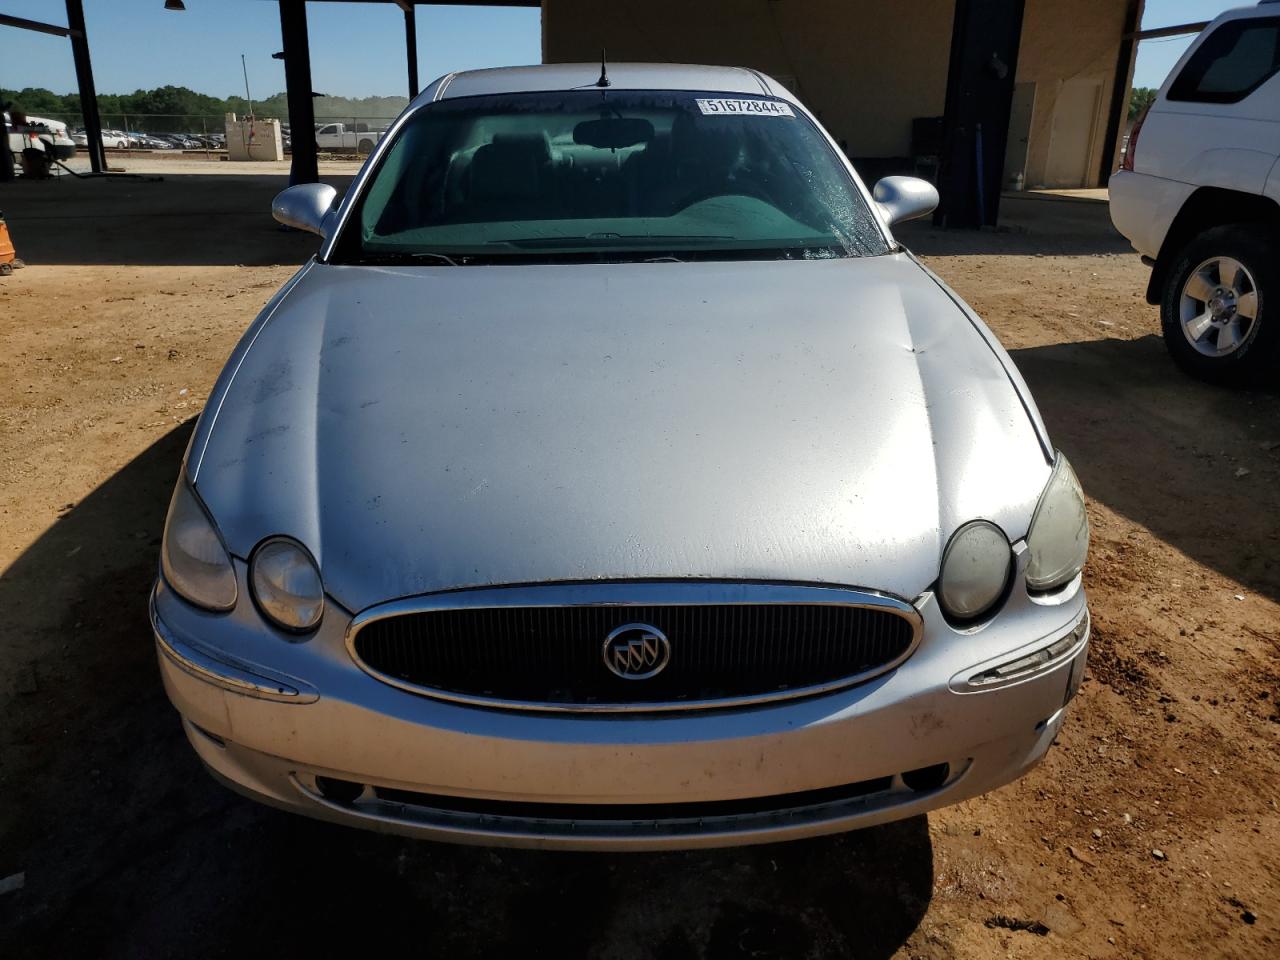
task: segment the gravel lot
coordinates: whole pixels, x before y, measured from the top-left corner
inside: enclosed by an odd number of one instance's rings
[[[145,612],[167,498],[193,421],[226,355],[257,310],[315,247],[308,236],[278,232],[265,214],[280,178],[175,174],[160,182],[13,184],[2,201],[26,268],[0,284],[0,709],[0,956],[235,956],[391,946],[439,956],[661,957],[1278,957],[1280,936],[1280,396],[1202,387],[1175,371],[1158,340],[1156,311],[1141,298],[1147,271],[1110,229],[1105,205],[1078,200],[1009,199],[1005,231],[949,235],[914,226],[903,237],[990,322],[1029,381],[1057,445],[1070,456],[1091,499],[1094,545],[1086,575],[1096,627],[1089,676],[1049,759],[1021,783],[936,814],[833,839],[716,852],[610,856],[494,851],[410,842],[319,824],[261,808],[222,789],[199,769],[159,684]]]

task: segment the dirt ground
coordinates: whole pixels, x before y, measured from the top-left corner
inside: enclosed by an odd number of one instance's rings
[[[232,795],[203,774],[160,687],[145,612],[167,500],[191,426],[224,359],[257,310],[315,246],[308,236],[278,232],[265,214],[279,178],[176,175],[161,182],[16,184],[0,197],[27,269],[0,282],[0,698],[0,908],[0,957],[208,956],[345,952],[387,946],[421,955],[636,958],[813,957],[1280,957],[1280,395],[1219,390],[1191,382],[1171,367],[1158,337],[1156,311],[1142,300],[1147,271],[1109,227],[1106,206],[1081,200],[1008,199],[1006,231],[947,235],[916,226],[903,237],[992,324],[1029,381],[1057,445],[1069,455],[1089,495],[1094,540],[1087,578],[1095,629],[1089,675],[1049,759],[1020,783],[936,814],[836,838],[713,852],[602,856],[457,848],[377,836],[280,814]]]

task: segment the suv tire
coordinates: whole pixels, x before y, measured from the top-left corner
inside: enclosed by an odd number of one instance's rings
[[[1245,386],[1258,382],[1269,370],[1280,353],[1280,241],[1274,231],[1257,224],[1243,223],[1214,227],[1194,237],[1178,254],[1168,274],[1161,303],[1162,332],[1173,360],[1188,374],[1208,382]],[[1277,317],[1266,317],[1268,300],[1275,300]]]

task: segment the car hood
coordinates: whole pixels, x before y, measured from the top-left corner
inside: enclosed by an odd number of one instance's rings
[[[935,581],[945,540],[962,522],[983,516],[1022,538],[1050,468],[1035,413],[1006,357],[985,328],[909,255],[872,258],[807,261],[383,268],[312,264],[258,318],[216,385],[191,448],[190,473],[233,553],[242,558],[266,535],[291,534],[314,552],[330,595],[352,611],[395,597],[469,586],[589,579],[730,578],[839,583],[913,598]]]

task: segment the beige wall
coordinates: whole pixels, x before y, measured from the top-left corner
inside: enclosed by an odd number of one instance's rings
[[[862,157],[909,156],[912,118],[943,113],[955,0],[543,0],[543,51],[546,62],[591,61],[606,47],[610,59],[742,65],[757,68],[786,82],[793,79],[798,94],[838,140],[847,140],[851,155]],[[1063,80],[1097,77],[1101,88],[1091,133],[1086,185],[1097,183],[1116,66],[1128,0],[1027,0],[1016,79],[1037,84],[1028,154],[1027,185],[1040,184],[1049,170],[1054,111]]]
[[[757,68],[785,82],[794,77],[796,91],[837,140],[847,140],[853,156],[909,156],[912,117],[941,115],[944,105],[954,0],[899,0],[887,6],[882,0],[556,0],[543,0],[543,59],[550,62],[595,60],[604,46],[610,59],[736,65]]]
[[[1097,80],[1100,86],[1099,106],[1092,125],[1085,186],[1098,186],[1117,62],[1125,24],[1128,0],[1026,0],[1016,80],[1036,83],[1036,95],[1029,142],[1026,181],[1028,186],[1045,184],[1051,171],[1050,156],[1051,150],[1076,150],[1076,144],[1052,144],[1054,113],[1063,83],[1069,80]]]

